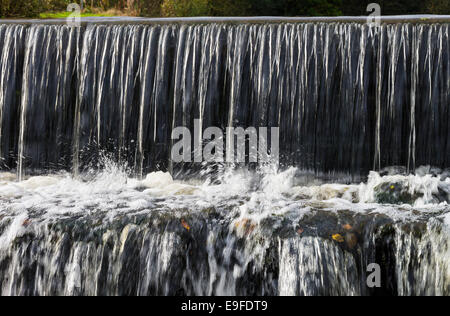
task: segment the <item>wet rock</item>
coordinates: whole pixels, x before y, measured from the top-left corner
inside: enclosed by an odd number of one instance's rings
[[[427,166],[422,166],[418,167],[415,171],[415,174],[419,176],[431,175],[434,177],[439,177],[443,173],[442,169],[435,167],[429,166],[429,165]]]
[[[383,204],[413,204],[419,198],[423,197],[423,194],[415,193],[411,193],[410,188],[402,182],[388,182],[377,185],[374,189],[376,202]]]
[[[396,182],[384,182],[374,187],[375,202],[382,204],[408,204],[413,205],[420,199],[426,203],[438,204],[444,202],[450,202],[450,187],[447,183],[439,182],[435,191],[423,192],[424,189],[419,187],[411,188],[407,181],[400,181]]]
[[[445,181],[446,179],[450,178],[450,168],[446,168],[440,175],[440,177],[441,181]]]
[[[279,295],[348,295],[440,293],[449,293],[450,281],[447,277],[450,267],[441,254],[449,250],[448,234],[442,222],[429,215],[411,222],[397,222],[385,215],[374,212],[356,213],[349,210],[332,211],[326,210],[311,211],[298,220],[285,216],[270,216],[258,223],[248,217],[235,221],[219,210],[199,211],[181,209],[176,211],[155,210],[146,214],[122,214],[111,218],[104,213],[53,219],[51,223],[42,224],[30,213],[33,223],[0,254],[0,294],[7,295]],[[375,290],[365,287],[366,265],[375,262],[383,268],[382,288]],[[0,233],[8,228],[12,221],[4,220],[0,222]],[[331,238],[337,234],[343,239],[337,242]],[[53,262],[50,266],[41,262]],[[438,271],[434,275],[428,271]]]
[[[434,194],[433,193],[434,200],[435,198],[435,203],[440,203],[445,202],[450,203],[450,183],[445,185],[441,183],[438,187],[438,192]]]
[[[358,242],[358,239],[355,233],[346,233],[345,236],[345,241],[347,245],[348,248],[351,249],[355,248]]]

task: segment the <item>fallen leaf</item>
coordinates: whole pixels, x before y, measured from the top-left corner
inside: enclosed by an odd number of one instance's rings
[[[22,223],[22,226],[27,227],[31,224],[31,220],[27,219]]]
[[[346,230],[352,230],[353,228],[350,224],[346,224],[342,226],[344,227],[343,228]]]
[[[245,235],[248,235],[252,233],[256,227],[256,225],[249,219],[245,219],[245,218],[241,220],[236,222],[235,224],[235,228],[243,232],[244,232]]]
[[[190,231],[191,228],[190,227],[188,223],[183,219],[181,221],[182,226],[187,230]]]
[[[344,242],[344,238],[339,234],[334,234],[333,236],[332,234],[332,239],[340,243]]]

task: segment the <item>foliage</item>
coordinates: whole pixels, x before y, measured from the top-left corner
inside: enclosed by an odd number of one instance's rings
[[[49,12],[41,13],[39,14],[39,18],[44,19],[50,19],[67,18],[73,12],[65,11],[62,11],[58,12]],[[81,14],[81,17],[109,17],[114,16],[114,15],[107,12],[97,13],[85,12]]]
[[[373,0],[84,0],[84,14],[99,15],[110,15],[101,11],[116,10],[111,12],[119,12],[123,14],[141,16],[171,16],[175,17],[186,16],[307,16],[368,15],[366,9],[368,4],[374,2]],[[74,2],[80,3],[81,0],[0,0],[0,17],[31,17],[64,16],[68,4]],[[375,1],[381,5],[383,15],[428,14],[450,14],[450,0],[379,0]]]
[[[211,16],[248,16],[252,15],[252,5],[251,1],[247,0],[211,0],[210,2]]]
[[[1,0],[0,5],[0,17],[35,17],[40,11],[41,6],[43,1],[41,0]]]
[[[276,1],[270,0],[249,0],[252,4],[252,15],[286,16],[324,16],[326,15],[331,16],[340,15],[341,13],[340,7],[342,3],[342,0],[280,0]]]
[[[436,14],[445,14],[450,15],[450,1],[448,0],[429,0],[427,3],[427,10],[429,13]]]
[[[162,4],[162,15],[169,17],[179,17],[202,16],[210,16],[210,0],[164,0]]]
[[[344,15],[356,16],[365,15],[369,14],[366,12],[367,5],[374,2],[380,4],[381,10],[382,15],[398,15],[421,14],[426,14],[431,13],[426,7],[426,3],[437,0],[398,0],[394,1],[390,0],[343,0],[342,10]],[[442,0],[447,1],[449,0]]]
[[[157,17],[161,16],[161,8],[163,1],[164,0],[128,0],[129,2],[128,9],[136,13],[136,15],[140,16]]]

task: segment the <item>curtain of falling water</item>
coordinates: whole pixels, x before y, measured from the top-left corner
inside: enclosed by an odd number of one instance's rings
[[[23,45],[25,34],[25,27],[18,25],[12,25],[10,26],[0,26],[0,43],[3,43],[0,47],[0,150],[1,164],[2,168],[14,167],[17,156],[17,149],[18,141],[17,136],[19,102],[20,98],[19,95],[21,88],[21,77],[23,54]]]
[[[403,165],[412,170],[418,165],[427,164],[442,167],[450,167],[450,67],[449,24],[421,25],[400,24],[371,28],[367,25],[351,24],[301,24],[232,25],[224,24],[184,25],[93,25],[79,29],[61,25],[43,26],[0,25],[0,68],[0,150],[3,168],[15,168],[18,158],[18,172],[71,168],[77,171],[92,165],[101,151],[113,152],[117,159],[134,167],[139,175],[151,170],[169,168],[171,128],[182,125],[193,130],[194,119],[200,119],[202,127],[217,126],[224,129],[228,126],[280,126],[281,162],[319,173],[342,172],[357,176],[366,175],[368,170],[391,165]]]
[[[25,37],[21,95],[20,109],[18,129],[18,173],[20,179],[27,167],[38,168],[47,168],[58,169],[70,162],[69,156],[72,140],[75,96],[72,92],[74,88],[74,71],[77,42],[79,30],[69,28],[65,26],[37,26],[28,29]],[[0,141],[7,141],[6,137]]]

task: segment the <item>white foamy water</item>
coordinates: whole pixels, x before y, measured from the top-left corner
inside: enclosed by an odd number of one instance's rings
[[[295,186],[296,168],[279,171],[271,166],[254,171],[227,169],[213,182],[209,178],[203,181],[187,181],[174,180],[169,173],[155,172],[147,175],[141,180],[129,176],[124,168],[108,161],[103,170],[77,178],[64,174],[30,177],[22,181],[16,181],[14,175],[9,173],[0,173],[0,204],[5,215],[24,212],[29,209],[38,208],[44,211],[44,217],[90,212],[103,211],[114,213],[150,211],[156,206],[168,209],[179,209],[183,207],[205,208],[212,207],[222,203],[240,204],[229,209],[240,217],[254,217],[255,221],[268,215],[289,213],[294,208],[305,210],[310,204],[334,211],[340,209],[350,209],[354,211],[364,211],[376,207],[377,211],[395,214],[395,209],[400,207],[409,211],[429,211],[446,209],[450,198],[450,178],[430,175],[392,175],[382,176],[375,172],[371,172],[366,183],[348,185],[344,184],[328,184],[305,186]]]
[[[111,294],[120,294],[124,283],[121,277],[133,256],[130,249],[139,249],[139,263],[132,263],[135,268],[139,266],[140,281],[136,283],[131,279],[128,283],[136,287],[136,294],[160,293],[167,294],[174,293],[173,284],[181,284],[186,293],[202,295],[237,295],[244,292],[241,282],[254,275],[262,278],[264,286],[257,292],[290,295],[340,294],[355,295],[366,293],[360,288],[359,273],[352,252],[343,252],[331,235],[339,231],[351,248],[352,234],[344,231],[333,223],[342,213],[346,217],[370,216],[375,220],[379,214],[400,223],[422,221],[428,227],[417,245],[431,260],[428,265],[421,264],[413,271],[418,279],[425,277],[435,283],[426,293],[444,293],[449,280],[448,235],[434,232],[435,222],[450,230],[450,209],[448,205],[450,178],[427,174],[411,176],[370,174],[367,182],[359,184],[328,184],[305,186],[295,185],[297,171],[294,167],[281,171],[269,166],[254,171],[227,169],[213,179],[181,181],[164,172],[153,172],[140,179],[131,177],[126,169],[107,161],[101,171],[87,173],[77,178],[64,174],[30,177],[18,183],[12,174],[0,173],[0,258],[13,258],[4,274],[18,276],[3,281],[3,294],[17,295],[27,293],[76,295],[82,293],[90,295],[100,294],[99,287],[88,280],[103,280],[98,273],[104,255],[108,256]],[[35,243],[39,249],[48,249],[48,255],[36,257],[47,269],[36,276],[37,285],[23,284],[21,267],[33,263],[31,259],[22,258],[30,234],[39,238]],[[396,261],[399,281],[398,290],[401,294],[420,293],[424,289],[416,283],[406,284],[406,272],[417,254],[411,252],[408,257]],[[395,249],[397,257],[409,251],[418,236],[405,234],[400,226],[396,226]],[[186,253],[186,238],[181,231],[194,233],[195,238],[206,238],[191,256]],[[65,282],[56,291],[46,280],[61,279],[61,272],[65,277]],[[173,280],[179,272],[180,259],[189,267],[182,268],[182,281]],[[61,258],[68,241],[70,245],[69,257]],[[148,219],[150,224],[140,224],[135,220],[141,216]],[[271,273],[270,262],[277,267],[278,274]],[[438,271],[440,275],[427,275],[430,268]],[[309,224],[308,219],[312,215],[320,217]],[[80,220],[87,228],[75,228]],[[82,229],[80,238],[72,236]],[[326,256],[326,265],[319,264]],[[340,270],[349,271],[342,276]],[[368,239],[366,247],[372,247]],[[326,216],[321,223],[320,216]]]

